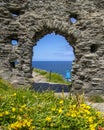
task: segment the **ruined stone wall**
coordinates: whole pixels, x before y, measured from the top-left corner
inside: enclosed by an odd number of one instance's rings
[[[53,31],[57,34],[64,36],[69,43],[73,46],[76,58],[73,64],[73,68],[72,77],[73,82],[72,91],[78,91],[83,90],[87,93],[91,94],[92,93],[99,93],[104,94],[104,35],[104,0],[0,0],[0,76],[5,79],[10,81],[12,84],[21,85],[25,85],[30,84],[32,77],[32,64],[31,66],[33,51],[33,46],[35,46],[38,40],[48,33],[52,33]],[[18,45],[14,46],[10,43],[14,39],[18,41]],[[70,18],[73,17],[77,19],[77,21],[75,24],[71,23]],[[13,68],[13,62],[18,62]]]

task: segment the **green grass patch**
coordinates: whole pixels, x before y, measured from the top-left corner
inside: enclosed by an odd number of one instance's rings
[[[0,79],[0,91],[1,93],[4,89],[5,92],[10,89],[14,87],[7,81],[6,81],[1,78]]]
[[[10,84],[9,87],[5,83],[5,81],[1,80],[0,83],[0,129],[3,130],[96,130],[94,129],[99,130],[103,129],[104,125],[104,118],[101,113],[93,109],[77,99],[81,97],[77,96],[76,97],[77,98],[75,101],[75,97],[69,96],[70,97],[65,98],[64,93],[62,93],[62,97],[58,97],[54,95],[54,93],[49,91],[42,93],[35,92],[32,90],[28,89],[22,90],[24,89],[14,89]]]
[[[91,102],[98,103],[103,103],[104,102],[104,98],[101,97],[103,96],[97,95],[92,95],[87,99]]]
[[[39,69],[35,69],[33,70],[41,75],[46,76],[48,72],[44,70]]]
[[[39,69],[34,69],[35,72],[39,73],[39,74],[44,76],[47,80],[48,82],[52,82],[57,83],[66,84],[71,86],[71,82],[67,82],[63,77],[63,76],[57,73],[55,73],[51,72],[51,73],[47,71]]]

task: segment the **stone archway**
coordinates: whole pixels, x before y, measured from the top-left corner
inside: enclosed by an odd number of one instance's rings
[[[30,74],[31,76],[32,68],[32,59],[33,51],[32,53],[33,48],[36,44],[38,40],[39,40],[45,35],[53,32],[57,34],[60,34],[66,38],[69,43],[73,43],[71,45],[75,48],[74,44],[76,43],[76,39],[73,35],[69,30],[71,29],[66,26],[68,26],[67,22],[66,25],[65,25],[59,21],[58,23],[58,21],[54,23],[54,20],[53,22],[51,21],[52,22],[47,21],[52,24],[51,25],[50,27],[47,23],[43,24],[45,23],[43,22],[39,24],[42,24],[35,27],[34,26],[36,25],[33,26],[32,31],[32,32],[36,33],[35,34],[27,40],[31,41],[31,45],[30,43],[27,43],[25,50],[25,52],[29,55],[24,55],[23,62],[25,64],[20,65],[22,66],[22,70],[24,71],[24,76],[27,78],[31,77]],[[31,59],[29,63],[29,60],[27,63],[27,59]],[[35,31],[37,30],[39,29],[39,31]],[[28,72],[25,70],[29,70]],[[36,29],[33,30],[33,28],[34,28]],[[67,33],[68,31],[69,33],[69,34]],[[31,33],[31,30],[30,31]],[[74,67],[74,64],[73,65]]]
[[[48,33],[54,32],[64,36],[74,49],[76,57],[73,67],[73,73],[72,77],[73,83],[73,91],[78,91],[83,90],[87,93],[100,93],[104,94],[104,41],[104,35],[103,37],[104,29],[103,31],[104,23],[104,4],[103,0],[99,3],[102,3],[97,6],[98,1],[92,0],[72,0],[66,1],[60,0],[56,0],[50,1],[52,0],[30,1],[26,0],[22,1],[6,0],[1,0],[3,1],[0,9],[1,13],[1,19],[0,17],[1,22],[0,27],[1,27],[0,34],[0,68],[1,68],[0,72],[0,76],[5,79],[9,80],[13,84],[19,85],[24,85],[31,84],[32,69],[31,65],[32,57],[32,48],[41,37]],[[18,41],[18,46],[13,47],[10,41],[14,39]],[[73,25],[68,18],[73,17],[77,18],[77,22]],[[11,63],[17,61],[18,64],[15,65],[15,68],[12,68]],[[14,16],[13,17],[13,13],[18,15]]]

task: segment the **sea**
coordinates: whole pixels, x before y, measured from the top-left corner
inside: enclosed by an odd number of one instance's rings
[[[60,74],[65,78],[66,76],[67,71],[69,71],[70,75],[70,79],[71,77],[72,63],[72,61],[33,61],[32,63],[32,67],[35,68],[36,68],[48,71],[51,72],[49,71],[54,72]]]

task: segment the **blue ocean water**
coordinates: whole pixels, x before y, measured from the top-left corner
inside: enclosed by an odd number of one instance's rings
[[[65,79],[65,77],[68,69],[71,74],[72,65],[72,61],[33,61],[32,63],[32,67],[35,68],[46,70],[46,71],[50,71],[61,74]]]

